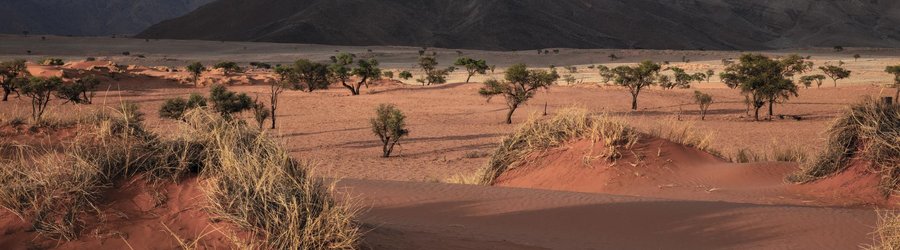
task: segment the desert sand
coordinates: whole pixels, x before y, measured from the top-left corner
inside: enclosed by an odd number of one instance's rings
[[[726,88],[717,77],[686,90],[647,89],[639,97],[639,111],[630,111],[630,95],[623,89],[599,83],[599,75],[586,65],[613,66],[647,60],[668,61],[691,72],[724,69],[720,59],[740,56],[740,52],[714,51],[590,50],[561,49],[560,55],[538,55],[532,51],[511,52],[463,51],[466,56],[485,59],[499,69],[465,84],[462,72],[453,73],[447,84],[422,87],[412,81],[383,81],[354,96],[340,86],[312,93],[292,91],[284,92],[278,113],[278,128],[267,133],[283,142],[294,157],[318,161],[317,175],[338,180],[337,188],[364,209],[359,219],[366,229],[365,248],[384,249],[850,249],[871,243],[877,208],[893,207],[896,203],[876,191],[871,178],[852,176],[827,183],[800,185],[785,183],[784,176],[799,169],[796,163],[777,162],[733,163],[671,142],[647,139],[634,151],[647,155],[641,162],[627,156],[613,164],[599,160],[583,166],[577,157],[592,146],[581,142],[540,154],[540,160],[502,177],[494,187],[438,183],[454,175],[472,173],[485,164],[499,141],[525,119],[568,107],[583,107],[594,113],[621,116],[637,129],[648,130],[666,120],[693,124],[699,133],[712,133],[712,146],[727,157],[744,148],[767,156],[777,147],[799,147],[812,156],[824,142],[821,133],[843,108],[865,96],[891,96],[895,90],[883,87],[893,79],[882,68],[900,63],[900,50],[850,48],[839,53],[824,49],[759,52],[776,56],[794,53],[811,56],[816,65],[843,60],[854,75],[835,84],[828,80],[821,87],[801,88],[799,96],[775,107],[776,115],[799,116],[803,118],[755,122],[747,115],[739,91]],[[302,58],[325,60],[339,50],[377,58],[387,70],[412,70],[419,47],[350,47],[317,45],[50,37],[45,42],[33,37],[0,36],[0,60],[23,58],[33,61],[46,57],[60,57],[71,63],[61,67],[29,65],[32,74],[46,76],[82,71],[112,62],[131,66],[123,77],[102,84],[93,105],[63,105],[56,99],[50,106],[51,119],[61,119],[125,101],[138,102],[151,129],[162,133],[177,126],[175,121],[161,120],[156,113],[165,99],[209,91],[186,82],[184,72],[167,72],[163,67],[178,68],[193,60],[210,64],[220,61],[285,63]],[[125,248],[125,244],[176,244],[168,233],[156,234],[165,223],[177,223],[177,234],[198,235],[209,230],[196,202],[196,186],[176,187],[164,208],[121,208],[141,216],[140,210],[159,214],[141,219],[143,227],[113,225],[128,241],[109,236],[59,244],[59,248]],[[534,67],[577,66],[579,85],[550,87],[515,113],[512,126],[503,123],[506,106],[499,98],[488,102],[476,92],[483,80],[502,77],[503,67],[522,62]],[[406,113],[411,135],[403,141],[394,158],[380,158],[380,146],[368,123],[379,103],[393,103]],[[267,98],[271,73],[254,71],[229,77],[213,72],[204,75],[204,83],[230,83],[229,90],[249,93],[251,97]],[[59,133],[25,133],[4,127],[0,142],[52,146]],[[35,237],[21,225],[7,228],[0,244],[19,249],[30,245],[21,242]],[[29,117],[29,100],[12,96],[9,102],[0,104],[2,117]],[[691,98],[695,89],[711,94],[716,100],[703,122]],[[437,49],[442,67],[458,56],[455,50]],[[171,221],[182,210],[196,215],[192,221]],[[220,246],[226,239],[214,235],[202,239],[210,246]],[[18,218],[0,211],[0,222],[11,226]],[[125,199],[140,200],[140,195],[121,194]],[[52,242],[36,240],[42,246],[57,246]],[[96,57],[97,62],[81,62],[87,57]],[[609,53],[623,58],[610,62]]]

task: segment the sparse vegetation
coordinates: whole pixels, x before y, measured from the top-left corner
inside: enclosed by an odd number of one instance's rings
[[[0,205],[31,224],[34,231],[56,239],[73,241],[84,235],[89,223],[100,220],[105,211],[103,194],[118,183],[140,177],[154,187],[163,182],[178,182],[191,175],[205,179],[202,188],[209,205],[204,210],[210,212],[213,218],[232,224],[248,234],[228,236],[237,241],[263,242],[257,248],[286,249],[348,249],[356,247],[361,232],[352,219],[355,212],[353,208],[337,203],[331,194],[333,189],[308,172],[313,165],[309,162],[292,159],[279,144],[239,121],[229,121],[203,109],[196,109],[186,113],[183,131],[170,139],[146,132],[142,124],[142,117],[134,104],[125,104],[114,114],[103,111],[81,124],[79,135],[60,152],[21,151],[13,160],[0,162]]]
[[[168,99],[164,102],[160,109],[158,113],[161,118],[177,120],[183,120],[185,113],[190,110],[201,107],[207,107],[207,99],[199,94],[193,93],[188,99],[180,98],[181,97],[176,98]]]
[[[718,157],[722,157],[722,153],[712,148],[711,141],[712,143],[713,134],[706,132],[700,131],[696,128],[694,123],[689,121],[680,121],[674,117],[668,117],[657,122],[648,132],[650,135],[706,152]]]
[[[312,92],[318,89],[327,89],[329,84],[329,79],[330,73],[327,65],[320,63],[311,61],[304,59],[300,59],[295,62],[291,71],[287,71],[290,73],[288,78],[293,85],[293,89],[302,90],[305,88],[308,92]],[[301,85],[301,83],[306,85]]]
[[[379,138],[382,143],[382,157],[387,158],[392,154],[394,147],[400,143],[401,138],[408,135],[409,131],[406,127],[405,121],[406,117],[401,111],[391,104],[380,104],[376,110],[376,116],[370,120],[373,133]]]
[[[827,177],[841,172],[854,164],[864,164],[872,171],[882,177],[881,184],[885,194],[896,192],[900,183],[900,105],[889,105],[868,97],[861,102],[851,106],[838,118],[831,125],[827,133],[827,143],[824,150],[802,167],[801,171],[789,177],[790,182],[807,182]]]
[[[786,78],[787,65],[780,61],[771,59],[766,56],[758,54],[745,54],[741,56],[739,63],[730,65],[720,76],[728,87],[735,88],[739,88],[754,109],[754,119],[759,121],[759,109],[769,103],[769,115],[771,116],[773,112],[773,104],[779,100],[785,100],[791,96],[797,96],[797,87],[791,80]]]
[[[811,86],[815,81],[817,88],[822,86],[823,81],[827,78],[823,75],[819,74],[814,74],[816,75],[812,75],[804,76],[800,78],[800,82],[807,88],[811,87]]]
[[[214,68],[222,70],[224,75],[227,76],[231,74],[236,73],[242,72],[242,69],[237,63],[228,61],[230,62],[221,62],[214,65]]]
[[[243,93],[238,93],[230,91],[224,86],[220,85],[215,85],[210,90],[209,100],[212,105],[212,109],[220,114],[224,118],[227,120],[233,119],[233,115],[253,108],[254,102],[249,96]]]
[[[543,89],[547,88],[555,82],[560,76],[554,71],[550,72],[539,70],[529,70],[525,64],[516,64],[507,69],[504,81],[493,80],[489,80],[484,83],[485,86],[480,89],[478,93],[490,100],[491,97],[499,95],[503,96],[506,100],[509,110],[506,117],[506,124],[512,124],[512,115],[519,106],[525,103],[535,95],[539,89]]]
[[[257,124],[260,130],[262,130],[265,122],[271,115],[271,110],[266,107],[264,103],[258,100],[254,100],[254,104],[252,105],[253,117]]]
[[[406,80],[408,80],[412,78],[414,76],[408,71],[403,71],[398,74],[398,75],[401,79]]]
[[[503,139],[498,147],[493,153],[486,169],[481,170],[478,183],[482,185],[492,185],[500,175],[523,164],[526,156],[531,153],[558,146],[575,139],[581,139],[590,140],[594,143],[603,143],[607,151],[599,153],[606,159],[615,159],[622,156],[622,149],[629,149],[638,142],[639,134],[625,123],[623,119],[610,117],[605,115],[599,116],[593,116],[583,109],[568,108],[558,111],[556,115],[548,119],[540,119],[533,117],[524,123],[512,134]]]
[[[900,65],[896,65],[894,66],[888,66],[885,68],[885,72],[893,75],[894,77],[893,84],[896,91],[894,99],[894,102],[896,102],[900,103]]]
[[[865,249],[870,250],[891,250],[900,249],[900,212],[888,210],[881,211],[878,211],[879,220],[876,229],[874,233],[876,242],[872,245],[865,246]]]
[[[44,77],[30,77],[27,82],[23,82],[22,87],[21,85],[22,94],[30,98],[31,98],[32,113],[32,117],[35,122],[40,121],[53,94],[62,84],[62,79],[58,77],[42,78]]]
[[[437,69],[438,62],[434,56],[424,56],[419,58],[418,63],[419,67],[425,72],[425,77],[416,80],[424,85],[441,84],[446,83],[446,78],[452,70],[450,68],[446,69]]]
[[[195,85],[195,86],[199,86],[199,80],[202,73],[206,70],[203,64],[199,62],[195,62],[191,64],[189,64],[186,68],[186,70],[191,73],[192,78]]]
[[[676,87],[685,89],[690,87],[690,82],[694,79],[691,75],[686,73],[683,69],[676,67],[669,67],[668,70],[671,70],[674,74],[674,81],[660,81],[660,86],[664,89],[671,89]]]
[[[836,88],[837,86],[837,81],[843,79],[850,77],[852,71],[847,70],[841,66],[829,65],[825,65],[818,68],[826,75],[832,79]]]
[[[77,104],[92,104],[92,100],[95,94],[96,88],[100,83],[99,79],[89,74],[88,76],[74,80],[74,82],[70,84],[62,84],[56,92],[58,98]]]
[[[466,83],[470,82],[472,76],[476,74],[486,74],[486,72],[489,68],[485,60],[479,60],[473,59],[466,57],[459,57],[453,65],[459,66],[465,68],[468,74],[466,81]]]
[[[0,86],[1,84],[4,91],[2,101],[8,101],[8,96],[13,92],[18,93],[19,83],[23,82],[23,79],[30,75],[27,70],[25,60],[14,60],[10,61],[0,62]]]
[[[709,108],[713,102],[713,99],[711,95],[697,91],[694,92],[694,97],[695,103],[699,105],[700,114],[701,116],[701,120],[705,120],[705,117]]]
[[[631,110],[637,110],[638,106],[637,98],[643,88],[656,84],[658,79],[659,73],[661,66],[651,61],[644,61],[636,66],[621,66],[617,67],[612,70],[615,75],[615,81],[617,85],[626,87],[632,95],[632,101]]]
[[[59,58],[45,58],[44,60],[43,58],[40,62],[41,65],[50,66],[61,66],[65,64],[64,60],[63,60]]]

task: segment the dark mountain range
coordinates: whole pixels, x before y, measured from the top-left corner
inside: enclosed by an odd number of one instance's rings
[[[160,21],[181,16],[214,0],[3,0],[0,6],[0,33],[13,34],[19,34],[25,31],[34,34],[78,35],[83,36],[91,36],[117,34],[135,34]]]

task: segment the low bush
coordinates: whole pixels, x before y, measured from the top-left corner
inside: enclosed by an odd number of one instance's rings
[[[561,110],[551,118],[543,120],[533,117],[520,126],[515,132],[502,140],[499,146],[492,155],[487,167],[482,171],[478,183],[484,185],[491,185],[503,173],[515,168],[523,163],[522,160],[530,153],[554,147],[575,139],[588,139],[595,143],[602,142],[606,148],[606,152],[602,152],[602,156],[607,159],[614,159],[620,157],[623,149],[630,149],[639,139],[639,133],[628,126],[623,119],[603,115],[599,116],[590,115],[585,109],[568,108]]]
[[[827,132],[827,143],[824,150],[802,167],[801,171],[788,177],[788,180],[795,182],[808,182],[827,177],[841,172],[849,166],[852,159],[859,159],[864,162],[871,163],[870,170],[882,177],[881,185],[886,194],[896,191],[900,182],[900,105],[889,105],[871,98],[867,98],[859,103],[852,105],[840,116],[833,122]]]

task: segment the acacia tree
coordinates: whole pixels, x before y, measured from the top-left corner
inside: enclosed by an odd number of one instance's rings
[[[224,75],[227,76],[232,73],[237,73],[242,71],[241,67],[234,62],[221,62],[214,65],[214,68],[223,70]]]
[[[792,54],[780,59],[780,61],[784,66],[784,73],[785,77],[793,79],[795,75],[799,75],[809,71],[813,69],[814,63],[807,60],[803,57],[796,54]]]
[[[382,144],[382,157],[386,158],[390,156],[396,144],[399,144],[401,138],[408,135],[409,131],[405,125],[405,120],[406,116],[392,104],[380,104],[376,110],[376,117],[372,118],[370,121],[373,133],[378,136]]]
[[[192,93],[188,99],[185,99],[180,97],[169,99],[167,99],[161,107],[158,113],[161,118],[177,120],[184,120],[184,113],[191,109],[207,106],[207,99],[201,95],[196,93]]]
[[[329,73],[328,66],[322,63],[314,62],[304,59],[300,59],[295,62],[293,66],[294,75],[298,81],[294,81],[293,84],[294,89],[298,89],[302,90],[304,86],[300,85],[301,81],[305,86],[307,91],[312,92],[318,89],[324,89],[328,88],[329,82]]]
[[[814,81],[816,84],[817,88],[821,86],[823,81],[823,80],[827,78],[825,76],[820,74],[815,74],[817,75],[812,75],[804,76],[800,78],[801,83],[807,88],[809,88],[812,84]]]
[[[670,67],[667,69],[673,71],[674,75],[674,81],[660,81],[660,86],[664,89],[671,89],[676,87],[683,88],[690,88],[690,82],[695,78],[687,73],[683,69],[676,67]]]
[[[354,60],[355,56],[351,54],[347,53],[342,53],[337,55],[330,58],[332,63],[329,67],[330,75],[335,81],[339,81],[344,87],[350,90],[352,95],[359,95],[358,88],[350,85],[347,82],[352,75],[352,70],[351,66]]]
[[[398,74],[399,78],[406,80],[408,80],[414,76],[408,71],[406,71],[404,70]]]
[[[893,66],[888,66],[885,68],[885,72],[894,75],[894,88],[896,89],[896,93],[894,99],[894,101],[900,103],[900,65],[897,65]]]
[[[707,83],[709,83],[711,79],[715,74],[715,71],[711,69],[710,69],[706,71],[706,76],[705,76]]]
[[[95,94],[96,88],[100,83],[99,79],[91,75],[82,78],[76,79],[70,84],[62,84],[56,92],[57,97],[59,98],[75,104],[92,104],[92,99]]]
[[[254,101],[249,96],[244,93],[238,93],[227,90],[226,86],[216,85],[211,88],[209,100],[212,104],[212,108],[224,118],[230,121],[233,117],[233,114],[242,112],[253,108]]]
[[[191,73],[194,84],[197,86],[199,85],[199,79],[202,73],[205,69],[204,65],[200,62],[196,62],[191,64],[186,67],[186,70]]]
[[[615,75],[612,72],[610,68],[604,65],[599,65],[595,67],[598,70],[601,77],[601,81],[604,83],[607,83],[613,79]]]
[[[494,96],[501,95],[506,99],[509,110],[506,116],[506,124],[512,124],[512,115],[519,106],[525,103],[535,95],[539,89],[546,89],[556,81],[560,76],[554,71],[549,72],[541,70],[529,70],[525,64],[516,64],[508,68],[506,72],[504,81],[492,80],[485,81],[484,85],[478,92],[489,100]]]
[[[381,79],[382,73],[379,67],[379,62],[374,59],[367,60],[357,60],[357,67],[354,68],[352,72],[353,75],[359,78],[359,81],[356,85],[355,95],[359,95],[360,91],[360,86],[365,84],[368,89],[368,83],[373,80]]]
[[[477,60],[466,57],[461,57],[456,60],[457,61],[453,64],[457,66],[465,67],[468,74],[466,81],[466,83],[470,82],[471,77],[476,74],[486,74],[488,69],[491,68],[487,64],[485,60]]]
[[[834,86],[837,87],[837,80],[844,79],[850,77],[850,76],[852,72],[840,66],[830,65],[825,65],[827,66],[822,66],[818,68],[826,75],[832,79],[834,83]]]
[[[13,92],[17,92],[18,87],[16,83],[21,81],[21,79],[17,80],[17,78],[23,78],[28,76],[29,74],[26,67],[25,60],[17,60],[2,62],[0,62],[0,85],[3,89],[3,96],[2,101],[8,101],[9,94]]]
[[[452,70],[452,68],[444,69],[437,69],[438,62],[434,56],[424,56],[419,58],[418,63],[419,67],[423,69],[425,76],[421,79],[416,80],[424,85],[439,84],[446,83],[446,77]]]
[[[52,96],[52,93],[57,90],[62,83],[62,79],[58,77],[42,78],[44,77],[30,77],[27,82],[22,82],[21,91],[22,89],[22,94],[32,99],[32,117],[35,122],[40,121],[43,114]]]
[[[725,71],[720,75],[726,85],[732,88],[740,88],[742,93],[747,97],[748,102],[754,109],[754,116],[755,120],[759,121],[759,109],[769,102],[771,111],[771,104],[779,98],[785,98],[792,94],[796,95],[796,87],[791,80],[787,79],[784,73],[786,69],[785,65],[780,61],[774,60],[760,54],[743,54],[738,63],[729,65]]]
[[[699,105],[701,117],[701,120],[705,120],[705,115],[706,115],[709,108],[713,102],[713,99],[711,95],[697,91],[694,92],[694,97],[695,103]]]
[[[629,66],[618,66],[612,70],[615,75],[615,80],[616,84],[627,88],[632,96],[632,110],[637,110],[638,104],[637,99],[642,89],[655,84],[661,69],[660,65],[651,61],[642,61],[639,65],[631,67]]]

